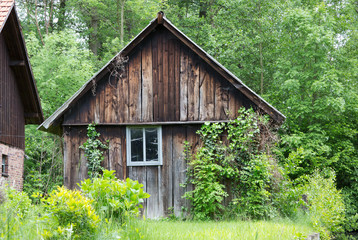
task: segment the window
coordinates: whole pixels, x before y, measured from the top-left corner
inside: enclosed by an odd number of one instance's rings
[[[6,155],[2,155],[2,176],[7,177],[8,175],[8,156]]]
[[[162,165],[162,136],[161,127],[152,127],[127,127],[126,136],[127,134],[127,166],[137,166],[158,165]]]

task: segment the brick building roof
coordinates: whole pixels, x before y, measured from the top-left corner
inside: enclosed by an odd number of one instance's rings
[[[14,0],[0,0],[0,33],[12,9],[14,4]]]

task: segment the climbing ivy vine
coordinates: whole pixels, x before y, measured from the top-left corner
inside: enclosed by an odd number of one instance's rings
[[[88,125],[87,132],[88,139],[87,140],[80,148],[84,150],[87,159],[88,175],[90,179],[92,179],[99,176],[100,171],[102,171],[101,163],[104,159],[103,152],[103,150],[108,149],[108,146],[100,141],[99,139],[100,133],[97,132],[95,128],[95,124],[93,123]]]
[[[269,162],[274,160],[270,157],[270,147],[277,138],[270,128],[269,120],[251,110],[240,109],[239,112],[239,117],[226,123],[205,123],[198,132],[201,140],[201,145],[194,155],[190,155],[190,147],[188,142],[186,142],[186,156],[189,168],[187,172],[188,178],[187,183],[194,185],[194,190],[186,192],[184,197],[191,201],[192,207],[191,211],[194,218],[199,219],[212,219],[219,218],[227,206],[231,207],[230,211],[238,215],[254,218],[263,218],[269,215],[270,209],[270,190],[272,190],[271,178],[275,177],[273,173],[277,165]],[[231,199],[230,203],[225,207],[223,203],[225,198]]]

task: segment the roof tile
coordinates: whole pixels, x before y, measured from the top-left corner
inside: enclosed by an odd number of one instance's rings
[[[14,3],[14,0],[0,0],[0,32],[3,27],[3,25],[4,25],[10,10],[11,10]]]

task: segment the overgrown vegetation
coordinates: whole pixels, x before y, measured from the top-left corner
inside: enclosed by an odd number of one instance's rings
[[[94,123],[88,125],[87,130],[87,134],[88,138],[87,141],[79,148],[83,149],[87,160],[88,178],[92,179],[98,176],[103,170],[102,166],[101,168],[101,163],[104,159],[103,152],[104,149],[108,149],[107,145],[101,142],[99,138],[100,134],[96,131]]]
[[[188,173],[189,183],[194,185],[194,190],[186,193],[184,196],[192,202],[194,217],[199,219],[214,218],[221,216],[224,208],[223,201],[226,196],[232,199],[229,204],[232,209],[229,211],[235,214],[252,218],[264,218],[269,216],[271,211],[271,195],[269,190],[274,190],[275,186],[273,184],[279,180],[274,178],[274,171],[278,172],[277,166],[271,156],[269,150],[276,135],[268,128],[269,121],[256,113],[251,109],[245,111],[243,107],[239,112],[239,117],[227,123],[205,123],[198,132],[202,141],[202,145],[194,156],[188,156],[189,166]]]
[[[118,180],[114,175],[114,171],[104,170],[101,178],[87,179],[81,182],[80,187],[84,194],[95,200],[93,204],[97,212],[103,217],[109,219],[113,218],[121,222],[131,216],[139,216],[139,209],[142,208],[143,199],[147,198],[151,195],[143,191],[143,185],[138,183],[138,181],[134,181],[128,178],[124,181]]]
[[[335,174],[333,170],[323,172],[317,171],[310,176],[306,175],[307,178],[296,179],[294,183],[290,179],[287,173],[294,172],[289,166],[282,167],[274,160],[278,157],[272,153],[278,150],[274,145],[278,139],[268,120],[251,110],[240,109],[239,117],[226,123],[205,123],[198,132],[202,144],[194,155],[190,155],[190,144],[186,143],[185,153],[187,154],[188,166],[188,184],[193,184],[194,190],[187,192],[183,195],[191,201],[192,207],[190,212],[193,218],[202,220],[230,218],[238,219],[274,219],[282,217],[298,218],[304,216],[312,225],[315,230],[321,233],[321,239],[328,239],[344,231],[345,215],[345,208],[342,195],[335,185]]]
[[[135,181],[129,179],[122,181],[115,178],[114,172],[105,170],[103,176],[82,182],[80,190],[70,190],[60,186],[45,197],[38,193],[33,194],[34,204],[25,192],[19,192],[8,187],[0,188],[0,192],[2,197],[0,204],[0,239],[102,239],[107,236],[105,239],[118,239],[118,237],[127,235],[123,230],[131,226],[131,218],[138,216],[140,205],[144,198],[148,198],[150,196],[143,191],[143,185]],[[137,233],[134,230],[132,234]]]

